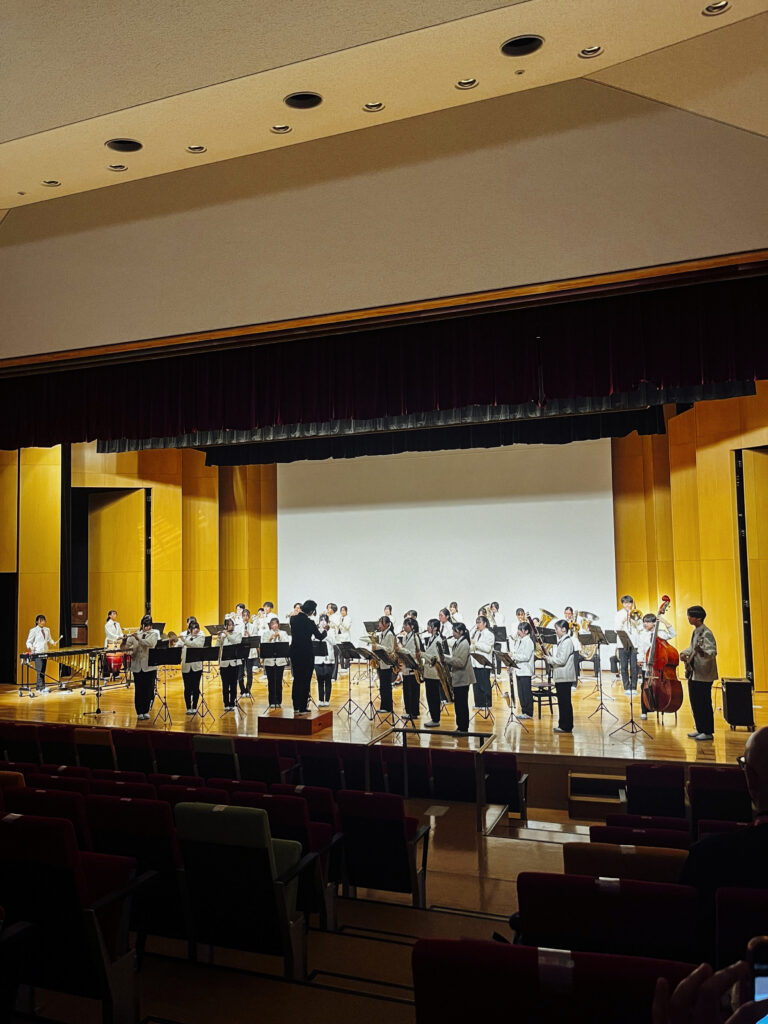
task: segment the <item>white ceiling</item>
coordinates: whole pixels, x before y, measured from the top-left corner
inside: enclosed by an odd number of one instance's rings
[[[768,32],[768,0],[733,0],[729,11],[716,17],[702,17],[705,0],[645,0],[641,10],[618,0],[530,0],[502,5],[481,0],[426,0],[417,7],[404,0],[383,0],[375,6],[339,0],[319,6],[306,0],[241,0],[117,3],[112,0],[79,0],[58,5],[38,0],[12,0],[4,5],[5,29],[0,51],[5,99],[0,117],[0,152],[0,208],[8,208],[343,133],[588,75],[603,87],[619,88],[757,132],[766,133],[765,42]],[[532,32],[545,37],[543,49],[529,57],[509,59],[498,48],[507,37]],[[282,98],[298,88],[321,92],[324,104],[312,111],[291,111]],[[112,137],[139,138],[145,146],[139,154],[117,155],[103,148]],[[597,43],[605,49],[600,57],[583,61],[577,51]],[[477,77],[478,86],[466,92],[454,88],[457,78]],[[374,114],[362,111],[363,102],[384,101],[384,110]],[[289,135],[275,135],[269,128],[278,122],[292,125]],[[191,144],[206,146],[206,153],[192,156],[185,150]],[[126,164],[126,171],[109,171],[108,163]],[[42,179],[60,180],[61,186],[45,188]]]

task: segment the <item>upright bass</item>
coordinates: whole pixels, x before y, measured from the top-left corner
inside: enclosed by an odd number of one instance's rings
[[[642,704],[645,711],[668,713],[677,712],[682,704],[683,696],[682,686],[677,676],[677,668],[680,660],[678,650],[667,641],[659,637],[660,618],[666,611],[671,601],[667,595],[663,595],[654,627],[651,643],[646,655],[646,670],[642,690]]]

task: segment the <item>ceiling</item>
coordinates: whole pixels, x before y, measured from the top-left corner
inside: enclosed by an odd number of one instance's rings
[[[768,134],[767,80],[768,0],[733,0],[722,14],[703,16],[706,0],[646,0],[642,7],[627,8],[626,0],[531,0],[500,4],[481,0],[381,0],[375,5],[333,0],[319,6],[306,0],[184,0],[138,0],[128,5],[110,0],[75,0],[58,5],[39,0],[11,0],[4,5],[4,32],[0,45],[4,102],[0,115],[0,215],[6,209],[371,127],[586,76],[602,88],[623,90],[758,134]],[[501,42],[523,33],[540,35],[545,43],[535,54],[511,58],[500,54]],[[323,96],[323,104],[311,110],[290,110],[282,100],[296,90],[314,90]],[[126,137],[142,141],[140,153],[120,154],[105,149],[105,140]],[[589,46],[602,46],[600,55],[584,60],[578,51]],[[457,80],[476,78],[474,88],[459,90]],[[364,111],[364,102],[382,102],[381,110]],[[288,124],[291,132],[276,135],[270,128]],[[203,152],[189,153],[187,146],[205,147]]]

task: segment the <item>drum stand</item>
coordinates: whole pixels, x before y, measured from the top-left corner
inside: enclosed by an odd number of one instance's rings
[[[163,723],[172,724],[172,720],[167,701],[167,678],[166,671],[162,669],[163,675],[163,692],[161,697],[156,676],[155,692],[154,697],[157,697],[160,702],[160,706],[153,720],[153,726],[157,721],[159,717]]]
[[[630,692],[630,717],[628,721],[621,726],[614,730],[608,735],[612,736],[619,731],[627,731],[632,735],[642,732],[651,739],[654,738],[645,728],[638,724],[634,718],[634,714],[633,705],[634,697],[637,692],[636,690]]]

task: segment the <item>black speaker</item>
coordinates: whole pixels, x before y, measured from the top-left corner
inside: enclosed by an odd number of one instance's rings
[[[743,678],[722,678],[723,716],[733,730],[738,726],[745,726],[752,732],[755,727],[753,712],[752,691],[753,685],[751,680]]]

